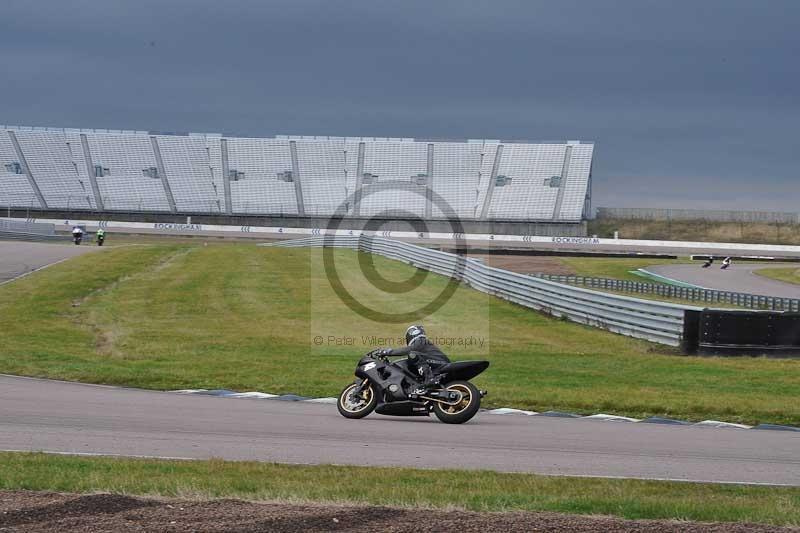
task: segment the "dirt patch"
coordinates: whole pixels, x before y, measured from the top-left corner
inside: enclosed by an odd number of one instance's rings
[[[537,273],[543,273],[557,275],[574,275],[574,271],[561,262],[559,258],[550,256],[510,255],[493,254],[487,255],[474,255],[470,254],[470,258],[480,258],[489,266],[526,274]]]
[[[650,532],[758,532],[791,531],[783,528],[745,524],[689,522],[685,521],[625,520],[616,518],[527,512],[489,513],[408,509],[368,506],[269,503],[257,503],[234,500],[191,501],[137,498],[110,494],[77,495],[19,491],[0,491],[0,531],[67,531],[90,532],[149,531],[186,532],[191,531],[218,532],[321,532],[326,531],[369,532],[375,531],[398,532],[425,532],[458,531],[462,533],[477,532],[542,531],[612,532],[623,531]]]

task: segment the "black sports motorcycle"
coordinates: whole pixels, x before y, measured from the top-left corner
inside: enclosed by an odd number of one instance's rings
[[[369,415],[373,410],[380,414],[399,416],[428,416],[432,411],[443,423],[458,424],[467,422],[479,411],[481,399],[486,393],[467,381],[483,372],[489,365],[489,361],[469,361],[451,362],[431,368],[439,380],[439,386],[420,395],[414,393],[422,384],[418,375],[409,368],[409,362],[407,357],[393,361],[381,354],[379,349],[366,354],[359,360],[355,373],[357,380],[341,392],[337,404],[340,414],[346,418],[359,419]]]

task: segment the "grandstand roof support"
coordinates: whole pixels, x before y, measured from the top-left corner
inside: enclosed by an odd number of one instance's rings
[[[356,177],[354,196],[353,216],[360,216],[360,206],[362,197],[363,175],[364,171],[365,149],[365,142],[359,142],[358,147],[358,153]]]
[[[565,152],[564,161],[562,167],[561,178],[559,183],[559,187],[555,204],[552,217],[553,220],[557,220],[561,218],[560,216],[564,193],[568,179],[570,163],[572,151],[572,146],[567,145]]]
[[[221,151],[222,167],[225,202],[225,210],[226,214],[232,214],[232,200],[230,178],[229,163],[228,154],[227,139],[221,139]]]
[[[290,141],[290,150],[292,166],[292,172],[295,191],[298,215],[305,216],[305,209],[302,189],[300,181],[299,163],[297,153],[296,141]]]
[[[82,147],[87,174],[92,188],[96,208],[101,211],[105,210],[104,204],[96,177],[94,166],[86,134],[80,134],[80,139]]]
[[[584,219],[592,218],[592,166],[590,163],[590,167],[587,185],[587,190],[585,198],[583,216]]]
[[[426,174],[427,172],[426,190],[425,217],[429,219],[432,217],[432,204],[433,182],[433,178],[434,144],[430,142],[427,146],[427,165]]]
[[[170,207],[171,212],[176,213],[177,209],[173,194],[171,190],[158,143],[156,136],[151,136],[150,138],[157,165],[158,173],[163,185],[164,191]]]
[[[6,131],[13,145],[20,163],[22,166],[26,175],[30,185],[36,196],[41,208],[48,209],[47,203],[34,177],[19,143],[14,132],[12,131]]]
[[[480,219],[486,221],[496,183],[496,178],[498,173],[504,147],[501,143],[497,148],[490,177],[489,178],[483,207],[482,207]]]

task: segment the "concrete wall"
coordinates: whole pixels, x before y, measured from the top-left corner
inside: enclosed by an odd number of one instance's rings
[[[344,218],[335,226],[339,229],[362,230],[368,225],[370,229],[384,231],[419,231],[449,233],[461,232],[471,234],[526,235],[576,237],[583,237],[587,235],[586,222],[572,223],[551,223],[535,222],[462,220],[457,224],[452,224],[446,220],[424,220],[424,229],[418,230],[419,220],[412,227],[411,220],[368,218]],[[267,216],[217,215],[180,215],[165,213],[119,212],[107,212],[103,213],[80,211],[65,211],[22,209],[10,209],[10,216],[15,217],[75,220],[89,217],[96,220],[112,220],[138,222],[157,222],[186,223],[189,217],[194,224],[228,225],[239,226],[274,226],[290,228],[325,228],[332,227],[330,217]]]

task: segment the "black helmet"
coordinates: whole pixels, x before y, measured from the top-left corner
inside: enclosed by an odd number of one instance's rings
[[[425,337],[425,331],[422,325],[411,325],[407,330],[405,334],[405,338],[407,345],[411,345],[414,340],[419,337]]]

